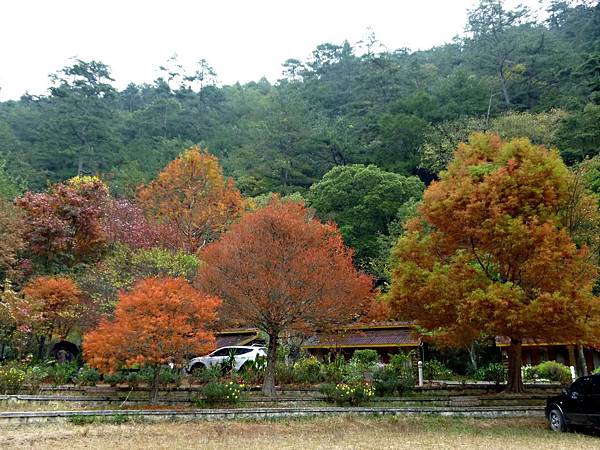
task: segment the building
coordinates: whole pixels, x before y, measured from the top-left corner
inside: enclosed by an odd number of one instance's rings
[[[524,365],[536,365],[546,361],[556,361],[564,365],[577,367],[577,363],[576,344],[570,343],[551,343],[536,341],[532,339],[524,339],[522,345],[522,360]],[[600,367],[600,351],[592,348],[584,348],[584,356],[588,371],[590,372]],[[502,337],[496,337],[496,346],[500,348],[503,362],[508,361],[508,349],[510,345],[510,338]]]
[[[382,362],[387,362],[391,354],[414,351],[415,357],[419,357],[422,345],[420,337],[414,333],[413,324],[402,322],[379,322],[381,323],[358,324],[338,328],[331,331],[316,334],[308,338],[302,346],[306,351],[320,359],[330,352],[340,354],[349,359],[355,350],[368,349],[376,350],[379,354]]]

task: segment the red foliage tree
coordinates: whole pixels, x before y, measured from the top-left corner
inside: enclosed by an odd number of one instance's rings
[[[126,245],[131,248],[137,249],[157,247],[174,250],[180,247],[176,231],[168,224],[151,224],[144,215],[144,211],[137,205],[126,199],[117,199],[110,202],[106,216],[105,227],[108,242],[111,243],[119,242]]]
[[[158,377],[161,365],[171,362],[181,365],[186,357],[211,350],[215,346],[214,336],[208,329],[217,319],[216,311],[220,303],[219,299],[199,293],[185,279],[167,277],[163,278],[149,278],[139,281],[132,290],[119,296],[113,320],[104,319],[96,329],[86,334],[83,343],[85,360],[93,367],[110,373],[122,368],[137,364],[153,368],[154,375],[152,383],[151,401],[156,404],[158,391]]]
[[[53,185],[48,193],[36,193],[28,192],[22,197],[16,200],[16,204],[25,212],[24,238],[28,246],[28,251],[34,259],[38,258],[47,270],[53,263],[71,265],[96,256],[102,251],[106,243],[106,238],[103,226],[103,220],[109,200],[108,188],[98,177],[75,177],[67,182]]]
[[[269,395],[274,392],[276,351],[281,333],[295,329],[320,329],[354,321],[364,313],[370,303],[372,280],[367,276],[356,271],[352,263],[352,251],[344,245],[341,235],[334,224],[323,224],[310,217],[309,211],[301,204],[274,200],[267,207],[246,215],[216,242],[206,247],[199,256],[206,264],[199,270],[198,283],[201,288],[223,299],[222,316],[228,321],[257,327],[269,335],[267,367],[262,391]]]

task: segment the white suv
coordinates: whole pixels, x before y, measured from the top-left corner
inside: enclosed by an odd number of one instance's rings
[[[220,348],[205,356],[197,357],[190,360],[185,369],[188,374],[197,369],[202,369],[220,365],[229,360],[233,353],[234,358],[233,370],[237,371],[240,370],[247,361],[254,361],[258,358],[263,358],[267,356],[265,347],[245,346],[230,346]]]

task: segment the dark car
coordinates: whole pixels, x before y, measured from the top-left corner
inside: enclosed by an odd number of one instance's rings
[[[560,395],[548,399],[545,411],[546,416],[549,422],[550,428],[556,431],[565,431],[574,426],[588,427],[600,429],[600,374],[578,378],[569,388],[564,389]]]

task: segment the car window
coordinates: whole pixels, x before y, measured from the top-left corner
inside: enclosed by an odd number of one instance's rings
[[[576,392],[581,395],[586,395],[590,393],[590,390],[592,385],[591,381],[589,377],[583,377],[578,379],[572,384],[571,388],[571,392]]]
[[[600,395],[600,377],[596,377],[591,379],[590,388],[590,393],[593,395]]]
[[[237,348],[236,351],[236,355],[241,355],[246,354],[252,352],[253,349],[241,348]]]
[[[211,356],[229,356],[229,354],[230,348],[223,348],[214,352]]]

